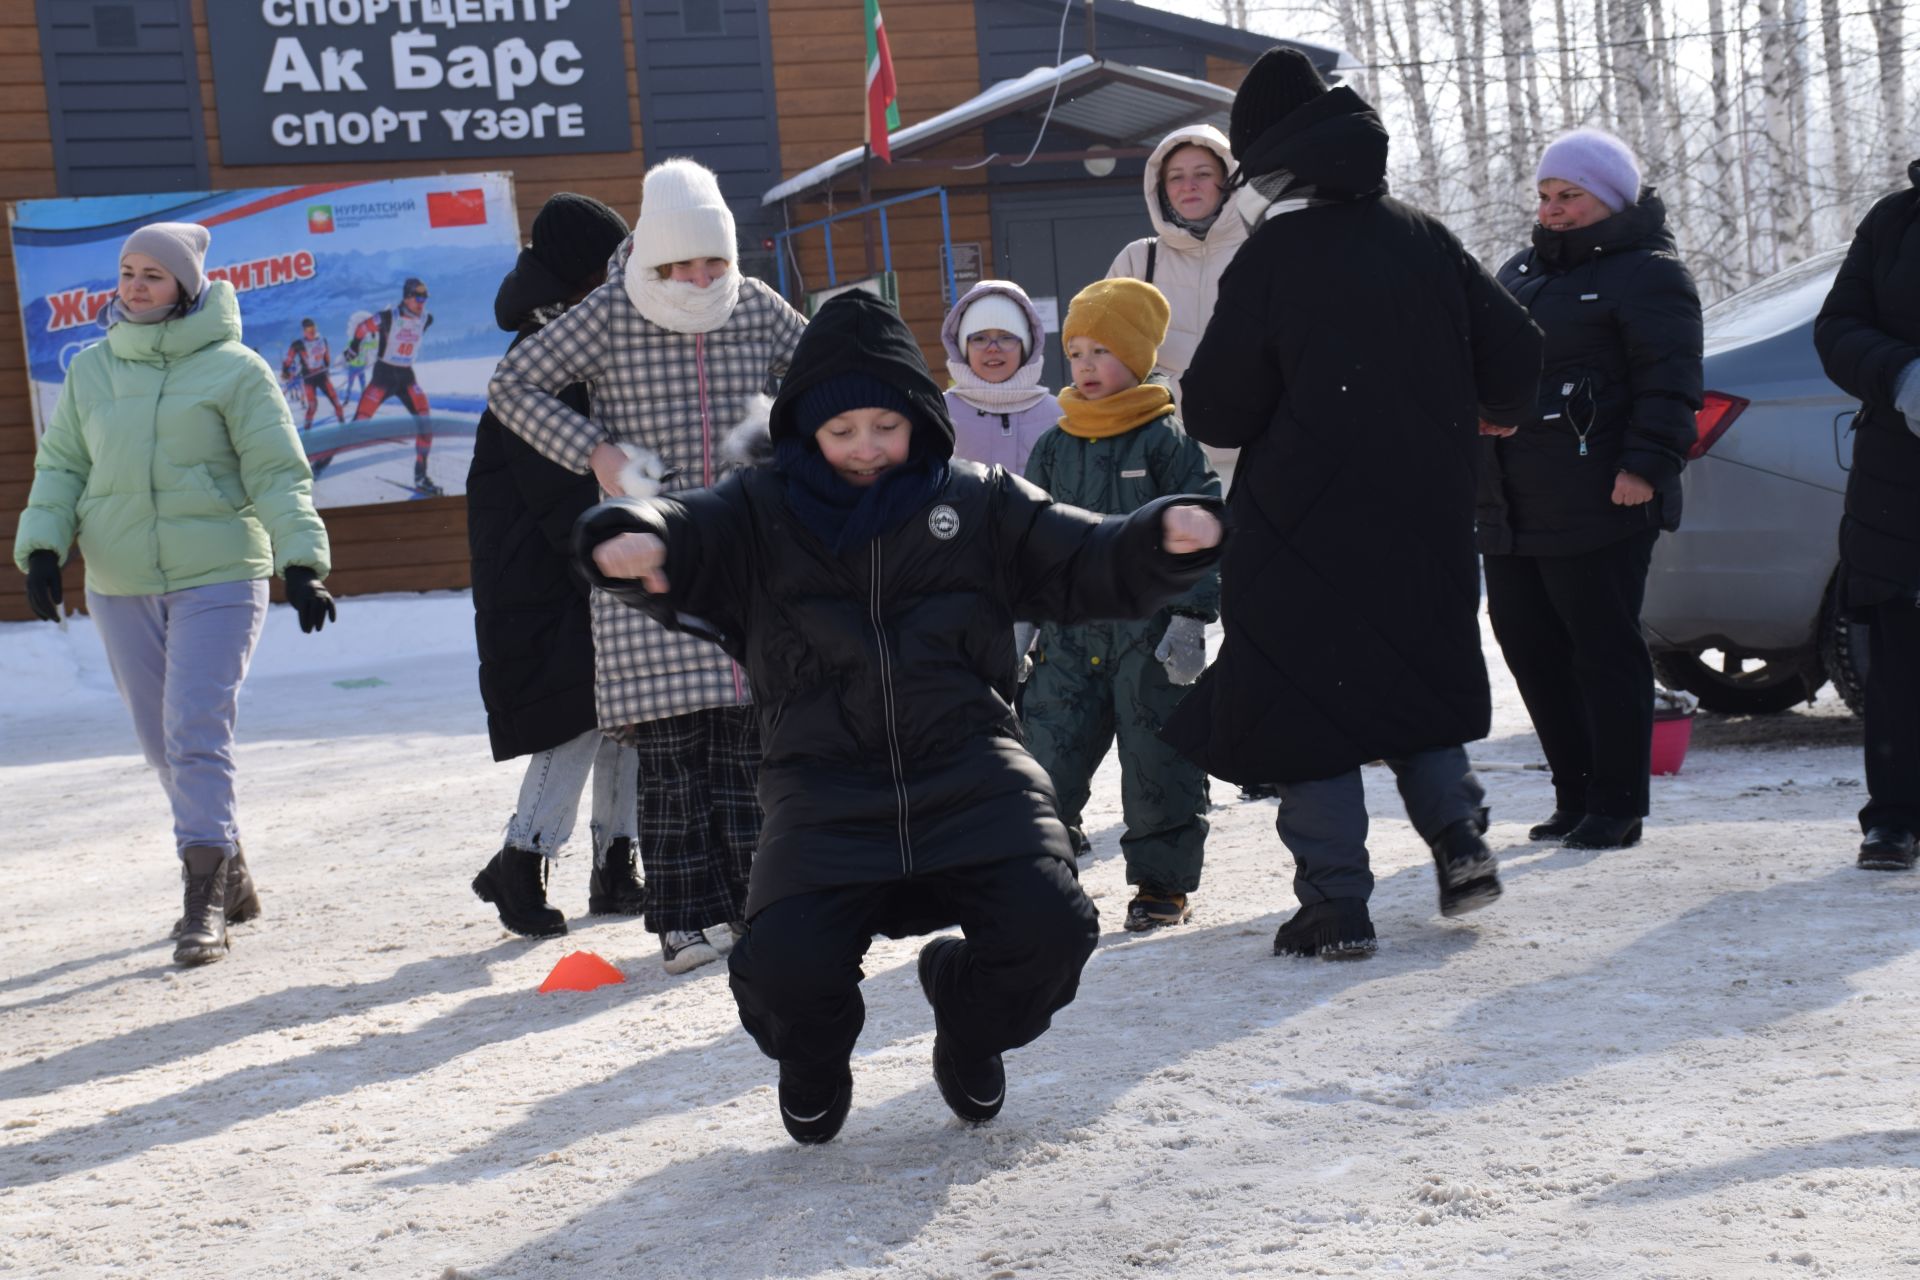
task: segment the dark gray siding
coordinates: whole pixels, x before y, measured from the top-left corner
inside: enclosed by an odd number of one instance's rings
[[[778,212],[761,209],[760,194],[781,179],[777,118],[767,6],[757,0],[633,0],[643,145],[649,165],[674,156],[688,156],[715,170],[737,221],[743,271],[771,279],[774,263],[761,244],[778,226]]]
[[[88,0],[39,0],[37,10],[58,189],[63,197],[207,189],[208,170],[189,0],[125,0],[119,4]]]

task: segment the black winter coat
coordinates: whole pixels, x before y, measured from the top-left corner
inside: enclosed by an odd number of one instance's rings
[[[1596,550],[1650,529],[1678,529],[1682,502],[1680,474],[1695,436],[1695,413],[1702,404],[1702,318],[1695,282],[1678,258],[1661,200],[1647,189],[1636,204],[1589,227],[1560,233],[1535,225],[1532,248],[1508,260],[1496,276],[1525,307],[1546,338],[1537,407],[1512,438],[1484,438],[1478,516],[1480,549],[1486,554],[1571,555]],[[1625,470],[1650,482],[1655,499],[1638,507],[1611,502],[1617,472]]]
[[[1063,622],[1146,617],[1211,571],[1219,550],[1174,557],[1160,549],[1160,515],[1167,505],[1189,503],[1222,512],[1216,499],[1163,498],[1128,516],[1100,517],[1063,504],[1003,470],[955,460],[941,489],[892,532],[836,555],[791,512],[784,476],[769,467],[747,467],[709,488],[638,502],[617,499],[590,510],[576,532],[576,557],[596,584],[669,626],[714,638],[747,671],[761,723],[763,755],[758,792],[765,817],[750,883],[748,916],[789,895],[1044,854],[1074,859],[1048,774],[1027,752],[1014,709],[1015,655],[1007,640],[1016,619]],[[863,368],[902,390],[948,434],[937,448],[952,449],[945,406],[904,326],[893,320],[878,335],[863,324],[864,303],[825,308],[805,332],[771,419],[775,441],[795,431],[789,408],[796,393],[842,369]],[[631,580],[608,580],[592,565],[591,547],[628,529],[654,531],[666,540],[668,591],[655,597]],[[851,315],[861,322],[849,333],[834,326]]]
[[[548,750],[595,728],[594,655],[586,584],[571,569],[569,553],[574,522],[601,497],[596,480],[551,463],[487,411],[477,425],[466,496],[480,686],[494,759],[503,760]],[[514,346],[561,313],[571,290],[526,251],[495,297],[499,327],[517,331]],[[560,398],[583,415],[589,410],[586,386],[566,388]]]
[[[1912,187],[1879,200],[1864,218],[1814,327],[1814,340],[1828,378],[1861,401],[1840,537],[1847,606],[1858,609],[1920,593],[1920,442],[1893,403],[1896,382],[1907,367],[1920,358],[1920,162],[1909,165]]]
[[[1338,88],[1289,114],[1258,139],[1242,163],[1250,174],[1286,169],[1311,187],[1315,204],[1262,221],[1223,276],[1218,305],[1182,382],[1189,433],[1208,445],[1242,448],[1228,502],[1236,532],[1222,559],[1223,648],[1162,735],[1215,776],[1240,784],[1334,777],[1368,761],[1480,739],[1490,728],[1490,696],[1477,619],[1478,575],[1473,526],[1478,418],[1516,424],[1532,410],[1541,338],[1520,307],[1437,221],[1384,195],[1386,134],[1374,112],[1350,89]]]

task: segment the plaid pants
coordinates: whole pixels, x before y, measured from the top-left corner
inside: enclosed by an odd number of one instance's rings
[[[744,918],[750,868],[762,821],[756,791],[761,752],[756,715],[752,707],[721,707],[624,726],[619,735],[639,752],[638,845],[648,892],[644,927],[656,933],[704,928]]]

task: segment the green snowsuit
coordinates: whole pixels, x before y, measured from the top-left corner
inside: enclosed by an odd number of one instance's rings
[[[1170,683],[1154,652],[1174,614],[1187,614],[1212,623],[1218,616],[1219,578],[1214,572],[1149,620],[1042,627],[1022,708],[1030,750],[1051,775],[1066,824],[1079,828],[1092,776],[1117,737],[1120,752],[1125,833],[1121,839],[1128,883],[1166,893],[1189,893],[1198,887],[1209,820],[1206,773],[1159,739],[1159,729],[1188,691]],[[1071,435],[1056,426],[1043,434],[1030,455],[1025,476],[1060,501],[1105,514],[1129,513],[1155,498],[1178,492],[1220,497],[1220,483],[1198,444],[1187,436],[1171,410],[1127,432],[1095,441]]]

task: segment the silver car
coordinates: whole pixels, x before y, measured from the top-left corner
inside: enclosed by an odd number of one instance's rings
[[[1855,712],[1860,709],[1866,659],[1863,629],[1845,624],[1834,608],[1839,529],[1857,402],[1825,377],[1812,341],[1812,325],[1846,253],[1844,247],[1819,254],[1705,310],[1705,404],[1697,418],[1697,440],[1683,476],[1683,527],[1656,543],[1642,618],[1661,681],[1697,695],[1706,709],[1726,713],[1770,713],[1808,701],[1828,679]]]

